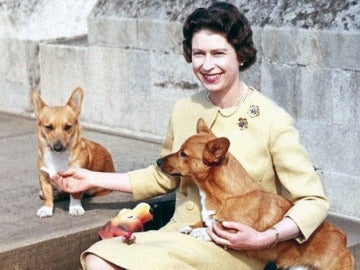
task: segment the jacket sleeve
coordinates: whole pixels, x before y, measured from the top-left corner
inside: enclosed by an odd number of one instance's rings
[[[177,188],[179,184],[179,179],[170,177],[162,172],[156,165],[152,165],[146,168],[132,171],[128,172],[132,188],[132,192],[134,200],[138,201],[167,193]],[[172,120],[170,120],[168,127],[167,135],[162,147],[160,155],[164,156],[171,153],[172,149],[173,141],[173,137]]]
[[[295,205],[290,209],[286,215],[292,219],[298,226],[302,233],[302,237],[296,240],[300,242],[308,239],[309,237],[326,218],[329,206],[329,202],[324,193],[323,187],[320,179],[315,171],[307,151],[303,148],[300,142],[298,132],[293,125],[293,121],[290,115],[282,110],[275,119],[271,128],[269,145],[274,166],[278,179],[282,185],[285,193]]]

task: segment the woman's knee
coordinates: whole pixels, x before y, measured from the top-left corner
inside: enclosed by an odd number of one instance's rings
[[[90,253],[86,255],[85,260],[86,270],[119,270],[122,269],[118,267],[95,255],[91,253]]]

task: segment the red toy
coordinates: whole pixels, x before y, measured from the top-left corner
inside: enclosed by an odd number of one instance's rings
[[[132,232],[138,232],[144,230],[144,224],[153,219],[153,217],[150,211],[151,208],[149,204],[145,203],[139,203],[135,208],[131,209],[123,208],[115,217],[110,220],[100,229],[98,233],[101,239],[106,239],[121,236],[124,242],[128,244],[132,244],[136,239]]]

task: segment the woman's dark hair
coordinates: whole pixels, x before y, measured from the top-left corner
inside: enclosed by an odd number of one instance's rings
[[[240,12],[238,8],[231,4],[224,2],[215,2],[208,8],[198,8],[191,13],[186,20],[183,27],[183,51],[185,59],[188,63],[192,63],[192,39],[194,34],[202,29],[206,29],[217,32],[224,35],[229,43],[233,46],[237,54],[237,59],[243,64],[239,66],[239,70],[242,71],[250,67],[256,60],[256,50],[252,38],[252,31],[249,23],[246,17]]]

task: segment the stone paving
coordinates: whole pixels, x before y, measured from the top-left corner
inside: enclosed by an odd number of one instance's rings
[[[109,219],[116,215],[119,209],[133,205],[132,199],[130,195],[117,192],[113,192],[108,195],[84,200],[85,215],[81,217],[72,217],[68,215],[68,200],[55,203],[55,212],[53,217],[39,219],[35,213],[42,203],[38,196],[39,189],[37,177],[37,141],[35,133],[35,120],[22,118],[0,113],[0,161],[1,167],[0,174],[2,201],[0,208],[0,229],[1,233],[0,240],[0,269],[73,269],[74,265],[78,264],[79,252],[97,240],[96,230]],[[105,145],[112,154],[117,171],[125,171],[137,168],[141,168],[154,162],[160,150],[160,145],[132,139],[88,131],[84,131],[84,137],[97,141]]]

